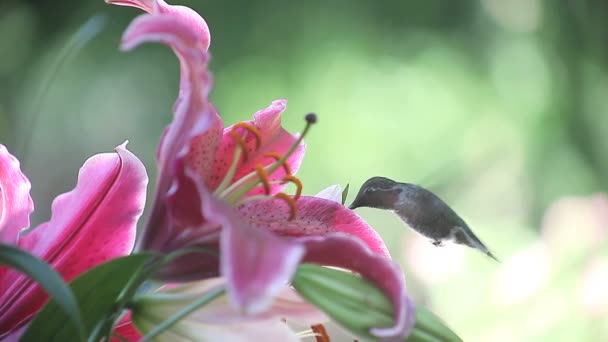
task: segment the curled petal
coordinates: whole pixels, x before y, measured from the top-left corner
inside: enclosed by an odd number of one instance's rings
[[[384,292],[394,305],[394,316],[395,324],[390,327],[375,327],[370,330],[370,334],[382,339],[397,340],[402,339],[408,336],[414,324],[414,305],[407,293],[403,274],[399,266],[388,258],[374,253],[358,239],[344,234],[336,233],[321,237],[307,237],[296,240],[305,244],[306,250],[304,262],[316,263],[321,265],[345,268],[356,272],[373,283]]]
[[[152,14],[168,14],[176,17],[191,27],[192,30],[200,33],[200,44],[206,50],[208,49],[210,42],[210,35],[208,26],[204,19],[195,11],[188,7],[182,6],[170,5],[162,0],[106,0],[107,3],[122,6],[135,7]]]
[[[16,244],[20,231],[28,227],[30,223],[29,217],[34,208],[33,202],[30,196],[30,190],[31,186],[29,181],[20,169],[19,161],[13,156],[8,151],[4,146],[0,144],[0,242],[8,244]],[[0,267],[0,277],[2,273],[2,269]]]
[[[281,127],[281,113],[286,109],[287,100],[281,99],[272,102],[270,106],[255,113],[253,120],[246,122],[257,128],[261,136],[261,147],[256,151],[256,140],[253,134],[248,134],[245,138],[249,157],[247,161],[241,160],[238,164],[234,179],[235,181],[255,170],[255,166],[259,164],[265,166],[273,163],[276,159],[264,155],[272,151],[282,156],[298,139],[298,135],[291,134]],[[232,161],[236,145],[234,139],[226,133],[233,130],[232,126],[225,129],[223,139],[217,153],[213,175],[225,175]],[[301,164],[306,148],[305,144],[301,143],[286,161],[293,175],[297,172]],[[268,180],[281,180],[285,175],[284,168],[280,168],[270,176]],[[282,184],[275,184],[271,186],[271,194],[279,193],[286,185]],[[264,189],[254,189],[248,194],[252,195],[264,193]],[[219,180],[213,180],[209,185],[213,189],[219,184]]]
[[[122,48],[127,50],[133,48],[141,43],[151,41],[164,43],[171,47],[180,60],[182,73],[179,98],[176,104],[174,119],[163,134],[158,150],[158,160],[159,172],[155,198],[151,214],[151,218],[163,218],[149,221],[143,233],[141,246],[146,249],[165,243],[164,235],[179,234],[179,232],[166,233],[170,229],[202,223],[200,211],[185,211],[193,214],[188,216],[178,215],[169,215],[167,205],[167,196],[174,196],[175,200],[183,204],[180,198],[192,198],[195,193],[187,188],[189,184],[182,185],[178,169],[182,159],[188,156],[191,146],[196,146],[193,153],[204,155],[210,160],[218,143],[210,140],[216,135],[219,142],[219,131],[221,131],[221,121],[213,108],[208,102],[207,96],[211,83],[207,68],[208,55],[200,42],[200,32],[195,31],[178,17],[167,14],[143,15],[134,20],[123,36]],[[209,139],[208,144],[202,147],[194,144],[202,139]],[[205,170],[211,166],[199,165],[200,169]],[[172,210],[176,210],[181,206],[175,206]]]
[[[390,257],[387,247],[378,233],[353,211],[334,201],[315,197],[303,196],[296,201],[297,210],[295,219],[289,221],[290,209],[284,201],[276,199],[253,201],[247,203],[237,208],[243,220],[247,221],[254,226],[270,230],[280,235],[289,236],[300,236],[323,235],[335,232],[340,232],[355,236],[360,239],[374,252],[384,256]]]
[[[234,208],[215,198],[208,191],[204,190],[204,186],[200,180],[196,179],[196,175],[189,173],[195,180],[202,198],[202,210],[207,214],[206,218],[211,222],[216,223],[222,227],[220,239],[220,271],[222,276],[226,278],[228,294],[234,307],[248,314],[260,313],[271,305],[272,300],[289,281],[293,275],[304,252],[302,245],[275,236],[271,233],[250,226],[239,218]]]
[[[76,187],[70,192],[58,196],[53,202],[51,219],[20,239],[19,246],[46,261],[68,282],[81,273],[105,261],[129,253],[132,249],[135,237],[137,221],[144,208],[146,188],[148,179],[143,164],[123,145],[116,148],[116,153],[99,154],[88,159],[80,170]],[[0,331],[6,331],[24,321],[44,303],[46,295],[42,289],[26,277],[14,272],[8,272],[1,285],[7,285],[6,290],[0,293]]]

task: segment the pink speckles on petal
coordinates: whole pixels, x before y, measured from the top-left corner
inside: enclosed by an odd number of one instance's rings
[[[68,281],[85,271],[103,262],[115,257],[128,254],[132,249],[135,237],[137,221],[143,211],[147,181],[147,176],[143,164],[123,146],[116,147],[116,153],[99,154],[86,161],[79,173],[77,186],[71,192],[59,195],[53,203],[51,220],[38,227],[19,241],[19,246],[38,256],[47,262]],[[16,272],[9,272],[3,280],[9,286],[0,296],[0,332],[9,329],[25,319],[45,302],[46,295],[36,284]]]
[[[222,276],[226,278],[228,292],[231,302],[237,310],[250,314],[258,313],[268,308],[271,304],[273,299],[290,280],[304,252],[302,245],[275,236],[269,232],[250,226],[239,218],[234,208],[229,206],[206,191],[201,191],[203,212],[207,213],[207,220],[216,223],[222,227],[220,241],[220,271]],[[203,187],[199,180],[198,188]]]
[[[204,180],[206,185],[213,189],[217,186],[223,177],[221,175],[213,173],[214,162],[217,151],[222,140],[223,128],[223,123],[217,112],[213,111],[208,129],[201,134],[193,138],[190,143],[190,149],[185,161],[186,165],[196,173],[200,177]]]
[[[388,250],[378,233],[353,211],[334,201],[315,197],[303,196],[296,201],[297,210],[295,219],[288,221],[290,210],[284,201],[277,199],[248,202],[238,208],[241,218],[254,226],[272,231],[280,235],[289,236],[300,236],[323,235],[335,232],[341,232],[360,238],[373,252],[389,257]]]
[[[15,157],[11,155],[3,145],[0,145],[0,242],[10,244],[16,244],[19,233],[22,229],[29,227],[29,216],[34,208],[33,202],[29,194],[31,186],[25,175],[21,172],[19,162]],[[0,276],[2,273],[2,268],[0,268]]]

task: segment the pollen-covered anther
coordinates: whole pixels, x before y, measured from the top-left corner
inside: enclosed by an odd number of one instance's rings
[[[282,165],[287,175],[292,175],[291,169],[288,163],[287,164],[287,160],[282,160],[282,156],[279,153],[275,152],[269,152],[265,154],[265,156],[273,158],[277,161],[282,161]]]
[[[254,126],[246,122],[240,122],[233,125],[233,131],[238,128],[242,128],[253,134],[256,140],[256,151],[260,148],[262,140],[261,135],[261,134],[258,129]]]
[[[315,333],[315,338],[316,342],[330,342],[330,338],[325,328],[322,324],[319,324],[311,326],[312,331]]]
[[[294,219],[296,215],[296,203],[294,199],[290,196],[282,192],[275,194],[274,197],[276,198],[284,200],[286,202],[290,209],[290,215],[288,219],[288,221],[290,221]]]
[[[255,167],[256,172],[264,188],[266,196],[267,195],[269,195],[271,190],[270,185],[270,181],[267,173],[263,165],[259,164],[258,163]]]
[[[290,174],[288,174],[281,180],[284,182],[290,182],[296,185],[296,193],[294,197],[294,200],[298,200],[300,197],[302,192],[303,186],[301,181],[296,177]]]

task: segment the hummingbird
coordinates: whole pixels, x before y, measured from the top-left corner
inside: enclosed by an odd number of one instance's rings
[[[452,208],[436,195],[423,187],[414,184],[397,182],[384,177],[372,177],[365,182],[360,189],[355,199],[349,207],[351,209],[362,207],[369,207],[394,211],[403,221],[417,232],[430,239],[435,246],[442,246],[444,241],[450,241],[477,249],[496,261],[498,260],[472,231],[467,224]]]

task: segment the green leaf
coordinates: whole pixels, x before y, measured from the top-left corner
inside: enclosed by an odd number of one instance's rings
[[[342,192],[342,197],[341,201],[342,205],[344,205],[346,201],[349,189],[349,183],[347,183],[347,184],[343,191]]]
[[[124,304],[125,299],[120,297],[123,291],[140,285],[144,277],[136,281],[132,280],[142,274],[141,270],[152,260],[155,254],[136,254],[111,260],[92,269],[72,281],[70,286],[78,301],[82,314],[82,318],[87,335],[95,330],[99,335],[99,326],[106,324],[107,319],[123,309],[120,303]],[[64,312],[60,310],[57,302],[52,299],[35,318],[20,341],[26,342],[49,341],[66,342],[79,340],[77,332],[72,325],[63,324],[67,318]]]
[[[59,274],[51,268],[48,264],[32,255],[14,246],[4,244],[0,244],[0,264],[5,265],[27,275],[38,283],[51,297],[56,304],[56,308],[64,318],[62,324],[71,328],[74,333],[75,340],[84,340],[84,328],[79,307],[75,297],[71,290],[63,280]],[[73,325],[65,324],[66,320],[72,321]]]

